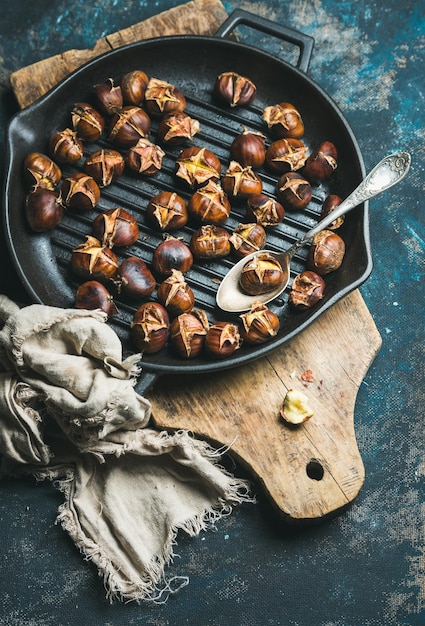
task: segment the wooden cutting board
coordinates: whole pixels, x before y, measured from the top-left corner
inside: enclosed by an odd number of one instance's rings
[[[268,356],[245,366],[208,375],[161,377],[148,394],[153,406],[153,419],[157,427],[171,429],[187,429],[213,443],[229,447],[233,455],[246,467],[285,519],[294,522],[322,519],[343,509],[357,496],[364,482],[364,467],[357,445],[354,426],[355,403],[358,389],[381,344],[381,338],[360,293],[356,290],[334,306],[294,339]],[[109,35],[97,42],[92,50],[70,50],[17,71],[11,77],[11,83],[20,106],[27,106],[79,66],[102,53],[129,43],[154,36],[186,33],[213,35],[227,16],[224,6],[217,0],[194,0],[153,17],[122,31]],[[284,424],[279,415],[286,392],[290,388],[304,391],[315,414],[305,425],[291,427]]]

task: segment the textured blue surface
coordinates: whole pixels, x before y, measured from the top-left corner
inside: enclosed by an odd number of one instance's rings
[[[195,538],[179,537],[178,557],[169,572],[189,576],[190,584],[163,606],[109,605],[105,600],[101,581],[92,565],[84,562],[65,533],[53,523],[62,497],[48,484],[35,485],[31,479],[3,481],[0,485],[0,623],[9,626],[65,626],[76,624],[175,626],[194,624],[205,626],[425,626],[424,435],[424,181],[425,114],[424,109],[425,1],[401,0],[267,0],[223,3],[228,11],[240,7],[314,36],[315,44],[309,75],[335,99],[353,128],[369,170],[385,153],[400,149],[412,152],[413,164],[408,180],[371,202],[371,235],[374,263],[373,275],[360,289],[384,341],[381,349],[359,391],[355,417],[357,439],[366,470],[366,483],[349,511],[322,525],[297,531],[282,525],[261,497],[257,506],[244,506],[219,523],[217,531]],[[89,48],[102,36],[140,21],[180,2],[93,1],[55,2],[21,0],[3,7],[0,22],[0,122],[2,129],[16,108],[8,82],[11,71],[71,48]],[[2,251],[1,291],[24,298]],[[287,59],[288,52],[279,43],[261,35],[255,43]]]

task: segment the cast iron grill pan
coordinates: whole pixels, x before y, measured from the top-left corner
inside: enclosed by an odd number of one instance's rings
[[[293,103],[301,112],[305,125],[305,142],[311,149],[324,140],[333,141],[339,150],[338,168],[331,179],[313,187],[313,199],[304,212],[287,212],[281,225],[267,230],[267,248],[274,250],[284,249],[316,223],[324,199],[330,192],[346,197],[364,176],[363,161],[355,138],[343,115],[326,93],[300,70],[257,49],[227,39],[184,36],[155,39],[129,45],[102,56],[78,70],[40,100],[15,116],[9,126],[9,147],[4,216],[11,254],[21,278],[34,302],[72,308],[76,287],[83,281],[70,272],[71,252],[91,231],[91,225],[98,212],[120,206],[134,214],[140,227],[140,238],[136,244],[123,250],[115,249],[118,257],[137,256],[150,264],[153,251],[164,235],[154,230],[145,217],[145,209],[150,198],[161,191],[174,190],[187,200],[193,192],[175,177],[175,160],[182,148],[167,149],[162,169],[155,177],[143,177],[128,170],[112,185],[101,190],[101,200],[93,211],[81,213],[68,211],[61,224],[52,233],[34,234],[27,227],[22,209],[27,191],[22,179],[22,166],[25,155],[32,151],[48,152],[47,141],[52,131],[70,126],[70,111],[75,101],[93,102],[93,86],[111,76],[117,83],[124,72],[141,68],[150,76],[169,81],[179,87],[188,99],[187,112],[200,122],[201,130],[188,145],[203,146],[213,151],[221,160],[223,174],[229,162],[229,147],[234,137],[245,127],[267,134],[267,145],[272,142],[261,116],[264,107],[284,100]],[[368,230],[367,205],[362,205],[349,214],[340,232],[345,241],[347,250],[343,265],[338,271],[325,277],[327,285],[325,297],[314,309],[303,313],[291,311],[287,303],[288,290],[269,307],[281,316],[281,329],[275,340],[258,347],[245,345],[227,360],[214,360],[203,357],[187,361],[175,356],[168,346],[156,354],[142,357],[146,386],[162,373],[206,372],[236,366],[265,355],[293,337],[333,304],[362,283],[372,270]],[[230,257],[216,262],[196,262],[185,277],[195,293],[196,307],[205,310],[210,321],[221,319],[238,321],[238,316],[222,312],[214,305],[218,283],[235,261]],[[257,96],[252,106],[234,109],[218,104],[213,97],[212,90],[217,74],[230,70],[249,76],[257,86]],[[135,311],[141,303],[115,295],[120,314],[109,321],[122,340],[125,353],[135,352],[130,337],[130,324]],[[233,206],[231,216],[224,226],[231,232],[239,222],[247,221],[244,206]],[[262,168],[259,172],[266,194],[274,195],[277,178]],[[304,247],[294,259],[291,278],[304,269],[307,251]],[[190,221],[185,228],[172,234],[189,243],[191,234],[200,225]],[[111,144],[104,140],[86,146],[86,154]],[[82,164],[62,167],[63,175],[82,169]],[[151,140],[155,141],[157,122],[152,120]]]

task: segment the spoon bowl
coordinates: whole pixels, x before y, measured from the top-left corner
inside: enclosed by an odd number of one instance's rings
[[[312,240],[316,234],[327,227],[335,220],[367,200],[371,199],[402,180],[410,170],[411,156],[406,152],[397,152],[384,157],[370,172],[352,193],[324,218],[285,251],[277,253],[266,250],[256,251],[237,262],[229,271],[221,282],[216,295],[216,302],[219,308],[227,312],[238,313],[250,310],[254,301],[259,301],[265,304],[277,298],[286,288],[289,281],[291,260],[297,251]],[[272,291],[258,295],[251,295],[244,292],[241,288],[239,282],[242,270],[246,263],[257,255],[265,253],[271,254],[280,264],[284,273],[284,278],[279,286]]]

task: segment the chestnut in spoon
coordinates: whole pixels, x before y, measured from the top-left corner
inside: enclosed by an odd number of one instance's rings
[[[333,210],[287,250],[281,253],[268,252],[278,260],[284,272],[284,279],[280,285],[272,291],[261,295],[249,295],[243,292],[239,284],[240,275],[245,264],[256,255],[266,252],[265,250],[254,252],[237,262],[226,275],[220,285],[216,295],[216,303],[222,310],[235,313],[250,310],[253,302],[258,301],[265,303],[269,302],[278,297],[285,289],[288,283],[290,275],[290,262],[296,252],[303,246],[310,242],[317,233],[324,229],[335,220],[362,203],[374,197],[402,180],[408,172],[411,164],[411,155],[406,152],[398,152],[389,155],[382,159],[370,172],[352,193]]]

